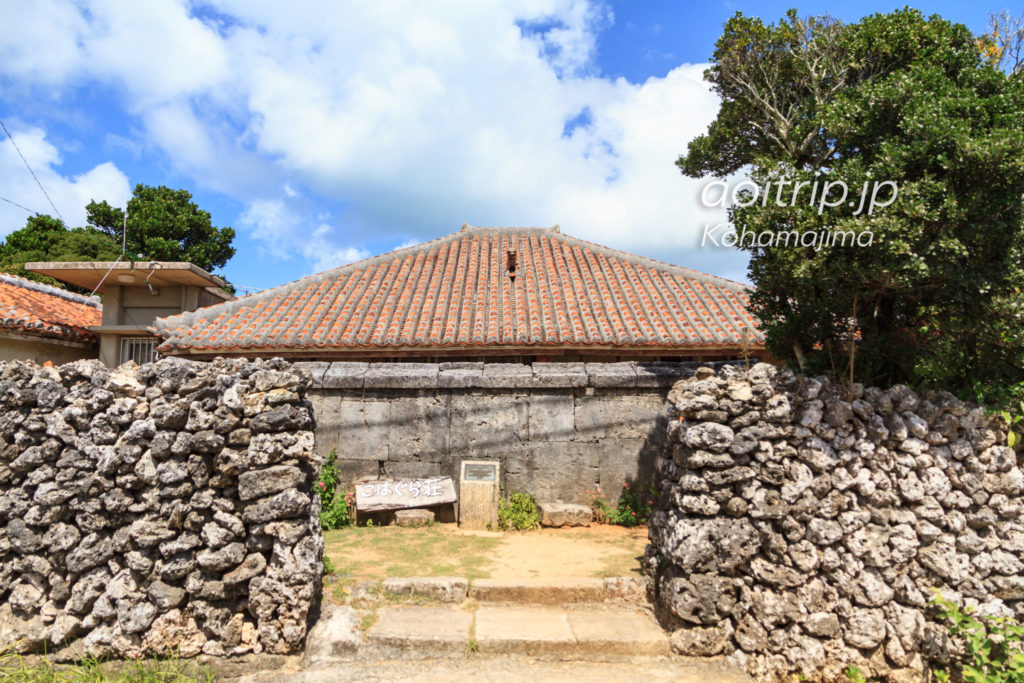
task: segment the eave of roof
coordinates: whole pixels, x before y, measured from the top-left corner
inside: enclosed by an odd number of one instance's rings
[[[92,290],[97,288],[123,284],[119,276],[136,278],[135,286],[144,286],[147,282],[154,287],[161,286],[186,285],[208,288],[226,298],[232,297],[221,289],[226,285],[224,280],[191,263],[154,261],[117,261],[113,262],[28,262],[24,269]]]
[[[84,296],[48,285],[5,273],[0,273],[0,328],[34,336],[74,342],[94,342],[96,337],[87,327],[101,322],[101,305],[98,299]]]

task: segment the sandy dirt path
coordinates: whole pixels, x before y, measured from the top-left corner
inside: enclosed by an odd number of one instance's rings
[[[630,529],[612,526],[595,526],[590,528],[544,529],[536,531],[504,534],[501,544],[493,551],[490,575],[494,578],[575,577],[638,575],[639,565],[647,540],[647,527]]]

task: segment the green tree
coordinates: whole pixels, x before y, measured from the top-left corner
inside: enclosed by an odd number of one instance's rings
[[[685,175],[726,177],[743,169],[761,189],[771,182],[769,199],[730,209],[730,218],[751,257],[752,305],[773,354],[797,363],[805,359],[810,371],[829,370],[845,375],[856,332],[856,379],[871,383],[907,381],[1000,400],[1002,389],[1024,376],[1024,228],[1024,87],[984,59],[977,41],[965,27],[907,9],[845,25],[826,17],[801,20],[792,10],[776,25],[738,14],[727,22],[705,76],[722,99],[721,111],[706,134],[693,140],[676,164]],[[822,208],[809,202],[812,183],[841,180],[858,193],[865,182],[894,181],[899,191],[893,204],[869,215],[845,203]],[[792,231],[796,234],[827,231],[871,232],[871,246],[772,246],[760,236]],[[780,180],[788,181],[779,204],[775,191]],[[793,202],[793,182],[808,183]]]
[[[208,271],[223,267],[236,252],[231,245],[236,232],[230,227],[216,227],[212,225],[210,213],[200,209],[192,200],[191,194],[185,190],[173,190],[163,186],[156,187],[138,184],[128,204],[126,250],[129,257],[135,259],[139,253],[146,259],[165,261],[183,261],[192,263]],[[120,245],[124,221],[124,212],[104,201],[98,202],[92,201],[86,208],[89,224],[99,229]]]
[[[58,220],[47,215],[36,215],[29,218],[24,227],[9,234],[0,245],[0,271],[76,291],[84,291],[79,288],[24,269],[24,263],[34,261],[113,261],[120,253],[120,248],[98,229],[89,227],[68,229]]]

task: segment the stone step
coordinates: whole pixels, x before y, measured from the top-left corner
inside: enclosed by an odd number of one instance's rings
[[[506,579],[476,579],[470,585],[468,596],[479,603],[490,603],[514,605],[536,605],[559,606],[578,604],[616,602],[632,604],[644,604],[646,600],[644,583],[641,579],[633,577],[614,577],[610,578],[528,578]]]
[[[378,609],[377,620],[365,634],[368,652],[386,654],[400,654],[403,658],[428,655],[462,655],[468,651],[470,635],[474,619],[474,614],[454,607],[399,607]]]
[[[636,609],[564,609],[545,607],[480,607],[476,612],[475,637],[479,651],[484,654],[559,655],[563,657],[624,656],[657,656],[670,654],[669,637],[648,614]]]
[[[416,660],[380,660],[366,659],[337,662],[326,662],[314,667],[272,668],[276,662],[269,666],[246,663],[240,674],[234,671],[223,679],[249,683],[336,683],[340,681],[401,681],[411,683],[475,683],[492,680],[510,683],[530,683],[576,681],[591,683],[619,683],[623,681],[641,681],[645,683],[755,683],[742,670],[720,658],[648,657],[632,657],[618,661],[529,657],[518,655],[477,655],[455,658],[441,656]]]
[[[364,581],[353,585],[347,591],[349,602],[358,601],[363,608],[374,603],[393,604],[396,597],[438,603],[461,604],[467,597],[477,603],[515,605],[542,605],[557,606],[591,604],[647,605],[645,582],[638,577],[580,578],[477,579],[471,582],[461,577],[397,577],[378,581]]]
[[[475,610],[452,607],[416,607],[409,606],[377,609],[376,622],[365,632],[365,641],[359,648],[358,658],[377,657],[394,657],[404,659],[467,655],[477,652],[488,655],[556,656],[561,658],[654,657],[670,655],[669,638],[649,614],[638,608],[563,608],[530,606],[481,606]]]
[[[562,607],[530,605],[502,605],[469,601],[460,605],[379,605],[360,609],[326,602],[319,620],[309,634],[305,653],[277,671],[256,671],[246,665],[244,681],[267,683],[324,683],[337,680],[403,680],[441,683],[498,679],[534,683],[538,681],[586,680],[596,682],[630,680],[685,683],[753,683],[733,661],[717,658],[682,657],[672,653],[669,638],[646,608],[621,604],[572,604]]]

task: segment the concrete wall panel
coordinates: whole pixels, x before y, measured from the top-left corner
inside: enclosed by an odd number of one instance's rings
[[[314,386],[310,393],[317,420],[317,451],[326,454],[332,444],[337,444],[339,477],[344,485],[361,478],[390,477],[451,476],[457,483],[460,464],[463,459],[499,459],[505,490],[532,493],[539,501],[589,503],[591,491],[600,485],[614,505],[624,482],[643,487],[652,480],[658,447],[664,445],[667,423],[666,398],[672,379],[689,375],[701,364],[551,363],[533,365],[470,363],[333,363],[328,366],[310,363]]]

